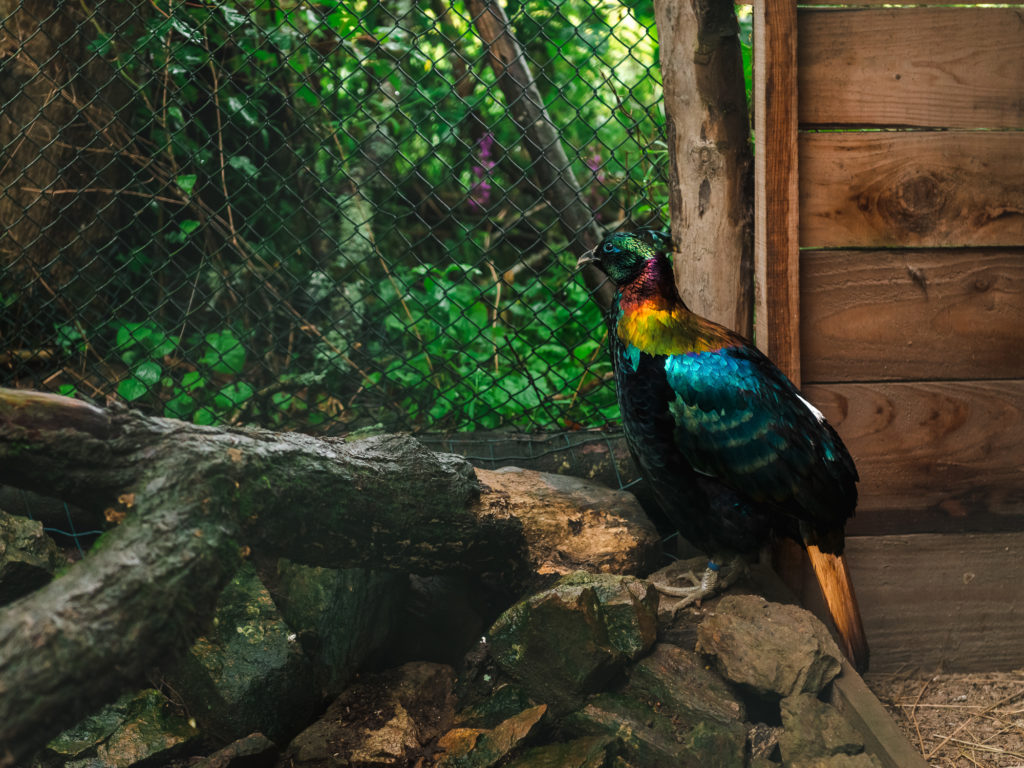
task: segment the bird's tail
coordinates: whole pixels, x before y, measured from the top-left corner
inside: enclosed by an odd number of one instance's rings
[[[861,673],[867,669],[869,657],[869,650],[862,624],[859,610],[844,556],[828,554],[813,545],[807,545],[806,550],[841,641],[844,653],[855,668]]]

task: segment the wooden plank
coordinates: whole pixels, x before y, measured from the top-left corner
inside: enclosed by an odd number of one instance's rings
[[[841,435],[857,465],[860,476],[858,513],[846,528],[851,535],[936,531],[999,530],[1024,531],[1024,381],[850,383],[807,385],[803,393],[818,406]]]
[[[905,7],[910,8],[920,6],[952,6],[957,7],[966,6],[989,5],[988,0],[965,0],[965,2],[952,2],[948,0],[914,0],[905,2],[891,3],[887,0],[847,0],[840,2],[833,0],[800,0],[799,5],[800,9],[818,6],[841,7],[845,6],[855,8],[878,6],[895,7]],[[1012,3],[1000,3],[1001,6],[1024,7],[1019,1]]]
[[[865,740],[865,751],[876,756],[886,768],[928,768],[928,764],[918,750],[912,746],[884,707],[849,663],[843,659],[841,675],[832,683],[830,701],[857,729]]]
[[[806,10],[799,13],[799,116],[802,124],[829,124],[1024,129],[1024,8],[888,8],[856,10]]]
[[[1024,132],[909,132],[860,132],[800,133],[800,244],[805,247],[877,247],[1024,246]]]
[[[795,383],[800,381],[799,318],[799,236],[797,120],[797,17],[795,0],[756,0],[753,19],[754,79],[753,95],[755,124],[754,258],[755,342]],[[773,550],[773,561],[784,581],[795,591],[800,589],[806,556],[801,548],[780,543]]]
[[[755,341],[793,381],[799,381],[799,315],[798,190],[796,36],[796,0],[759,0],[754,4],[755,204]]]
[[[911,379],[1024,379],[1024,250],[956,250],[843,252],[837,251],[801,253],[801,343],[803,382]]]
[[[847,538],[847,553],[871,650],[871,672],[984,672],[1018,669],[1024,666],[1024,538],[1024,533],[937,535],[933,534]]]

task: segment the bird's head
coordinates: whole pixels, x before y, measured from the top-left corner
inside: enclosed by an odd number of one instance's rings
[[[671,248],[670,235],[659,231],[643,229],[633,232],[618,232],[608,235],[593,249],[584,254],[579,260],[577,266],[581,267],[587,264],[592,264],[600,269],[618,286],[628,284],[642,272],[647,262]]]

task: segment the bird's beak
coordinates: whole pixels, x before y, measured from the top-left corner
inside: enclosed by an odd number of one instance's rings
[[[576,266],[577,270],[581,269],[585,266],[597,262],[595,255],[596,251],[596,246],[583,253],[578,260]]]

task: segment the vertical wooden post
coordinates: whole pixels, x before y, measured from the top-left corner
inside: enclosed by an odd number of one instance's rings
[[[658,31],[670,161],[670,201],[673,237],[679,252],[675,259],[675,276],[679,293],[694,312],[723,324],[747,336],[751,335],[753,310],[751,208],[752,191],[749,128],[738,27],[733,0],[656,0],[654,6]]]
[[[797,108],[797,25],[796,0],[754,0],[755,213],[754,238],[756,344],[799,386],[800,368],[799,345],[799,298]]]
[[[754,214],[755,334],[756,344],[799,386],[800,380],[799,320],[798,164],[797,143],[797,17],[796,0],[754,0],[754,31],[755,191]],[[774,565],[780,576],[796,594],[803,596],[808,566],[805,554],[796,543],[783,540],[776,545],[773,555]]]

